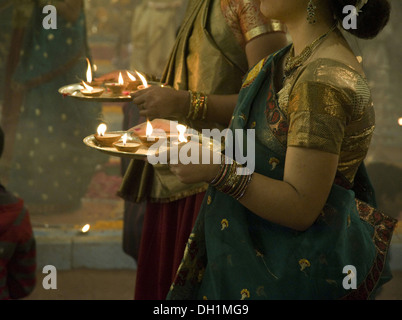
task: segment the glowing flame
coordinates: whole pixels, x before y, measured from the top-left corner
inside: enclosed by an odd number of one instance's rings
[[[86,58],[88,66],[86,76],[88,84],[89,83],[93,82],[92,81],[92,73],[91,66],[90,62],[88,58]]]
[[[119,74],[118,83],[119,85],[123,85],[124,83],[124,82],[121,72]]]
[[[144,87],[147,88],[148,86],[147,80],[146,79],[143,75],[136,71],[137,74],[140,78]]]
[[[83,226],[81,230],[82,233],[85,233],[89,231],[90,229],[90,224],[87,224]]]
[[[83,81],[82,82],[82,83],[85,89],[86,90],[90,92],[91,92],[95,89],[94,88],[88,85]]]
[[[129,76],[130,81],[136,81],[136,79],[130,72],[126,71],[128,78]]]
[[[402,126],[402,117],[398,119],[398,122],[399,126]]]
[[[106,132],[107,128],[106,124],[103,123],[99,125],[97,129],[97,132],[99,136],[104,136],[105,132]]]
[[[186,130],[186,126],[182,125],[178,124],[180,125],[177,125],[177,130],[179,131],[179,135],[178,140],[180,142],[187,142],[187,139],[186,139],[184,134]]]
[[[149,120],[147,122],[146,132],[146,136],[148,137],[152,135],[153,129],[153,128]]]
[[[126,132],[122,137],[123,146],[124,145],[127,143],[128,136]]]

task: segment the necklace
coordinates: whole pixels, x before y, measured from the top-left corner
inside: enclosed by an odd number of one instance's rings
[[[298,56],[294,57],[294,45],[292,44],[289,55],[286,59],[284,69],[284,79],[288,78],[311,56],[314,51],[323,40],[328,37],[329,34],[337,28],[337,24],[333,24],[335,25],[328,31],[313,41],[311,44],[304,48],[302,52]]]

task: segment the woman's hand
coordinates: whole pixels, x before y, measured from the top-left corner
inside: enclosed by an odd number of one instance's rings
[[[190,141],[178,149],[178,164],[172,164],[172,161],[169,161],[169,167],[172,173],[176,175],[181,182],[187,184],[192,184],[202,182],[211,182],[216,177],[220,170],[220,164],[213,164],[213,160],[214,154],[216,159],[221,159],[221,156],[209,148],[203,146],[197,142]],[[209,164],[203,164],[202,160],[208,158],[209,156]],[[169,154],[169,160],[173,159],[173,155]],[[192,162],[188,163],[188,158],[191,158]]]
[[[161,118],[166,118],[172,116],[185,116],[188,111],[190,100],[190,96],[188,92],[183,90],[176,90],[168,87],[150,86],[148,88],[136,91],[130,94],[134,98],[133,102],[138,105],[140,111],[140,115],[150,119]]]
[[[113,71],[108,73],[94,79],[95,81],[104,82],[118,82],[119,76],[120,72],[121,73],[124,81],[127,82],[130,80],[127,74],[127,71],[125,70],[115,70]]]

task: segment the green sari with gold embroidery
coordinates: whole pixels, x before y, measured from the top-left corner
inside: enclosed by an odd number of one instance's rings
[[[234,199],[212,187],[208,189],[196,223],[187,245],[183,260],[167,298],[172,299],[207,299],[234,300],[257,299],[363,299],[372,298],[377,288],[391,278],[386,275],[387,263],[387,253],[396,221],[375,209],[374,195],[362,163],[355,177],[355,188],[349,188],[341,183],[334,183],[325,206],[316,222],[306,231],[300,232],[272,223],[257,216]],[[277,121],[274,127],[267,120],[267,112],[284,116],[278,106],[273,80],[275,65],[289,49],[285,48],[264,60],[250,71],[243,85],[232,120],[231,129],[256,129],[255,172],[276,179],[283,179],[286,147],[280,142],[286,133],[286,122]],[[344,266],[355,266],[356,289],[344,288]]]

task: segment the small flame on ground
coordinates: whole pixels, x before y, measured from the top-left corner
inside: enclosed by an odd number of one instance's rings
[[[82,234],[83,233],[87,233],[90,229],[90,224],[88,224],[84,225],[81,229]]]

